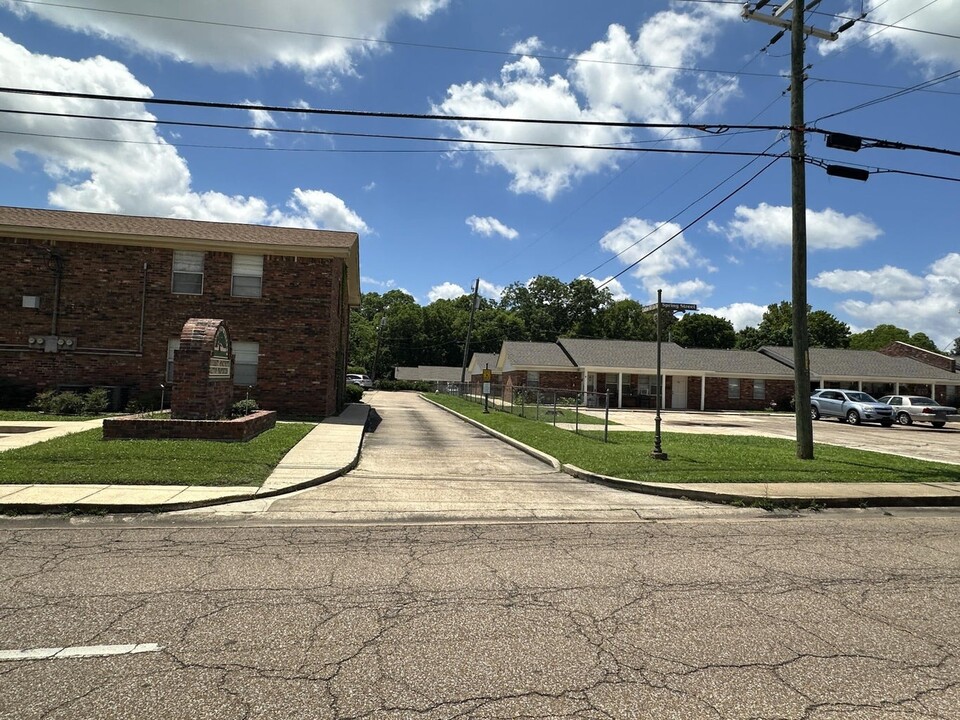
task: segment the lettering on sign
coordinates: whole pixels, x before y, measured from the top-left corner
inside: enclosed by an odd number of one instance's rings
[[[230,360],[226,358],[212,357],[210,361],[209,372],[209,377],[214,378],[229,378],[230,374]]]

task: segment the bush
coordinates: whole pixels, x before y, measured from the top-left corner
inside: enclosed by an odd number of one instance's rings
[[[37,394],[30,403],[29,407],[45,414],[58,415],[98,415],[106,412],[109,406],[109,394],[105,388],[95,388],[82,395],[72,391],[58,392],[50,389]]]
[[[29,407],[43,413],[52,413],[53,399],[56,394],[56,392],[52,390],[46,390],[37,394],[29,404]]]
[[[58,415],[79,415],[83,413],[84,407],[84,397],[72,391],[57,393],[52,396],[50,413]]]
[[[95,415],[105,413],[109,407],[110,401],[108,393],[105,388],[94,388],[83,396],[83,404],[82,411],[84,414]]]
[[[361,402],[364,390],[361,386],[349,382],[346,386],[346,402],[353,403]]]
[[[234,403],[231,407],[230,414],[230,418],[236,418],[243,417],[259,410],[257,402],[253,399],[248,398]]]
[[[393,380],[377,380],[374,387],[379,390],[390,391],[406,391],[429,392],[433,392],[433,385],[427,382],[421,381]]]

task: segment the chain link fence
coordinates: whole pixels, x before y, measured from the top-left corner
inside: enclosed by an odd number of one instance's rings
[[[610,397],[608,393],[591,392],[566,389],[531,387],[496,384],[491,383],[489,396],[483,394],[483,383],[475,382],[433,382],[435,392],[459,397],[486,407],[490,411],[505,412],[536,421],[549,423],[579,433],[586,429],[597,431],[602,427],[604,443],[608,441]]]

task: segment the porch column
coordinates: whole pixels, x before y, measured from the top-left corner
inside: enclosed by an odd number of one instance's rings
[[[896,395],[900,395],[900,384],[898,380],[895,384],[894,394]]]
[[[705,392],[706,376],[705,374],[701,376],[700,402],[700,410],[703,411],[705,410]]]
[[[862,392],[862,380],[858,380],[857,383],[857,390]]]
[[[935,382],[931,382],[931,398],[935,400],[936,399],[935,388],[936,387]]]
[[[621,371],[618,375],[618,392],[617,407],[621,408],[623,407],[622,403],[623,375]]]

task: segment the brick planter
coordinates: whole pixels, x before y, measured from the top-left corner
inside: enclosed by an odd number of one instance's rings
[[[191,420],[137,416],[114,418],[108,418],[103,421],[103,440],[134,439],[188,439],[209,440],[225,442],[245,442],[274,427],[276,423],[276,411],[261,410],[237,419],[225,420]]]

